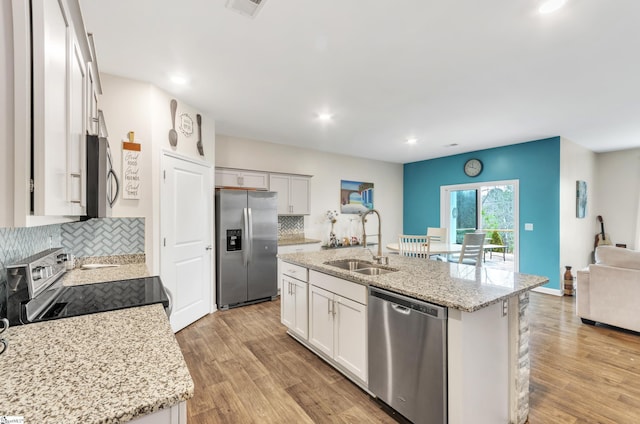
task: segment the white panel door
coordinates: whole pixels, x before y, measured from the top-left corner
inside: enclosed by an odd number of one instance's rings
[[[367,310],[366,306],[343,297],[336,296],[337,299],[335,303],[336,313],[334,356],[336,361],[365,382],[367,382]]]
[[[164,284],[173,293],[173,307],[170,319],[173,330],[178,331],[210,312],[212,308],[212,233],[213,211],[213,179],[211,167],[203,164],[184,159],[165,153],[162,159],[161,216],[161,278]]]

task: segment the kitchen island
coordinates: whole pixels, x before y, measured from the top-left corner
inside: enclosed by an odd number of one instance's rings
[[[547,282],[548,278],[487,268],[399,256],[390,256],[387,268],[392,271],[379,275],[367,275],[334,266],[326,263],[348,259],[372,262],[372,255],[365,249],[279,255],[281,274],[279,278],[282,285],[282,322],[289,327],[288,333],[366,390],[368,382],[367,358],[368,354],[366,286],[377,287],[448,308],[447,329],[447,343],[448,423],[482,422],[523,424],[527,419],[529,380],[528,336],[529,332],[527,319],[528,291]],[[323,336],[327,310],[334,329],[328,338]]]

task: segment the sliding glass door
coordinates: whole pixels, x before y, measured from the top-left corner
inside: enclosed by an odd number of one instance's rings
[[[450,224],[445,228],[449,228],[449,240],[453,243],[461,244],[465,233],[474,231],[479,228],[478,223],[478,189],[464,189],[462,190],[451,190],[449,198],[450,202],[449,208]]]
[[[449,229],[449,240],[453,243],[461,244],[465,233],[481,230],[487,233],[485,244],[502,247],[487,248],[485,257],[492,260],[486,266],[494,266],[514,271],[518,271],[518,215],[517,211],[518,199],[518,180],[447,186],[441,187],[441,226]]]

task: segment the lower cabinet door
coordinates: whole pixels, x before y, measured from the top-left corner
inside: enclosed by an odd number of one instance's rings
[[[284,276],[281,279],[281,305],[282,309],[281,314],[281,323],[291,329],[295,327],[296,312],[295,297],[293,290],[293,284],[291,278]]]
[[[334,347],[334,321],[333,316],[334,310],[333,293],[311,285],[309,289],[309,343],[330,357],[333,357]]]
[[[337,362],[366,383],[367,379],[367,311],[366,306],[345,298],[336,295],[335,307],[336,311],[335,319],[334,358]]]
[[[308,284],[302,281],[293,279],[292,282],[292,286],[294,294],[294,314],[295,318],[294,325],[292,329],[294,331],[306,340],[308,336]]]

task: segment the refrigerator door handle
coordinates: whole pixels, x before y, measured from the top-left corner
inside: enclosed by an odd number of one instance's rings
[[[248,249],[248,261],[246,262],[250,262],[252,258],[253,252],[253,229],[252,210],[251,208],[247,208],[248,212],[248,241],[247,245]]]
[[[248,208],[243,208],[243,237],[244,249],[242,249],[243,263],[246,268],[248,261],[248,251],[249,247],[248,238],[249,231],[248,230],[249,227]]]

